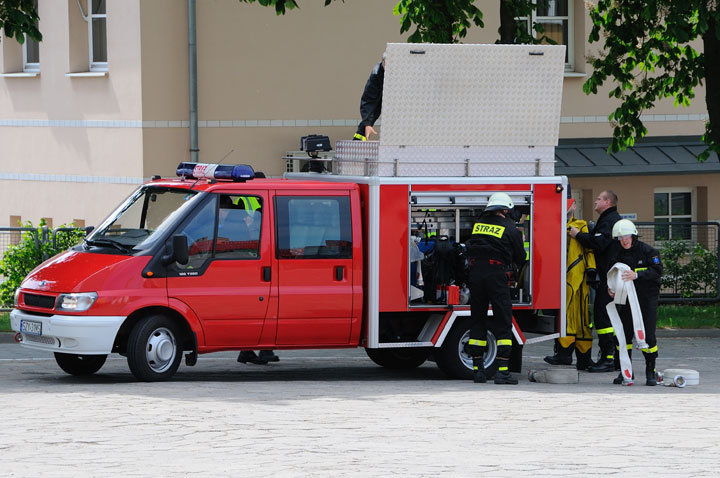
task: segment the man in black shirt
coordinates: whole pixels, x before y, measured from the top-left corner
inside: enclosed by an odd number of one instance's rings
[[[497,372],[494,379],[495,384],[518,384],[517,380],[510,375],[508,367],[512,343],[512,305],[508,279],[513,263],[520,267],[524,264],[526,255],[524,248],[522,234],[516,227],[514,222],[507,217],[513,206],[512,199],[505,193],[500,192],[492,195],[487,206],[473,227],[472,236],[466,243],[470,266],[471,312],[473,324],[470,330],[470,338],[465,348],[466,353],[473,357],[474,379],[475,383],[485,383],[487,379],[484,364],[484,356],[487,345],[487,333],[489,328],[497,340]],[[492,317],[488,317],[488,304],[492,304]]]
[[[588,372],[611,372],[616,369],[614,365],[615,341],[613,337],[614,331],[606,310],[606,305],[612,301],[607,290],[607,273],[612,265],[609,261],[610,246],[613,242],[612,235],[612,229],[615,223],[621,219],[617,209],[617,196],[612,190],[606,190],[601,192],[595,200],[595,211],[600,215],[594,228],[587,233],[582,233],[576,227],[571,227],[569,231],[570,236],[576,238],[582,246],[593,250],[595,256],[599,280],[598,287],[594,303],[594,326],[599,339],[600,357],[596,364],[588,368]]]
[[[384,53],[382,60],[375,65],[367,81],[361,98],[360,111],[362,119],[353,138],[355,140],[360,140],[364,141],[370,139],[371,134],[378,135],[373,126],[381,113],[385,67]]]

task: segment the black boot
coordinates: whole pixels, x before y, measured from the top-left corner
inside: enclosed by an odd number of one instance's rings
[[[592,366],[588,367],[587,371],[593,373],[602,373],[611,372],[615,370],[614,361],[614,353],[612,348],[608,347],[603,350],[601,348],[598,361]]]
[[[657,386],[657,374],[655,361],[655,357],[651,354],[646,354],[645,359],[646,357],[646,386]]]
[[[552,356],[548,356],[544,357],[544,361],[551,365],[572,365],[572,353],[574,349],[574,344],[572,344],[566,348],[561,345],[557,340],[555,340],[554,347],[555,354]]]
[[[484,366],[484,361],[483,357],[473,357],[473,379],[474,383],[486,383],[487,381]]]
[[[589,350],[584,353],[579,352],[576,348],[575,352],[577,360],[576,369],[579,371],[583,371],[588,370],[588,368],[595,365],[591,358],[591,350]]]
[[[495,376],[494,381],[495,384],[514,384],[512,385],[518,384],[518,380],[512,376],[509,372],[505,370],[506,371],[498,371]]]
[[[248,363],[259,364],[263,365],[269,362],[263,358],[257,356],[254,351],[241,351],[237,359],[238,362],[243,363]]]
[[[509,359],[504,357],[497,357],[496,361],[498,368],[494,378],[494,384],[518,384],[518,380],[512,377],[508,370]]]
[[[597,363],[587,368],[587,371],[591,373],[602,373],[611,372],[615,370],[613,359],[609,358],[601,358]]]
[[[278,356],[271,350],[261,350],[259,353],[259,358],[260,360],[264,360],[267,362],[277,362],[280,360]]]

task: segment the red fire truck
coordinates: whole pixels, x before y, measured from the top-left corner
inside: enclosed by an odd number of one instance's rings
[[[435,54],[440,58],[479,52],[486,66],[496,57],[500,76],[486,81],[504,87],[519,75],[506,65],[552,59],[553,69],[546,80],[537,66],[527,89],[561,85],[564,52],[553,46],[514,46],[480,45],[476,50],[449,45],[412,45],[388,46],[388,66],[385,79],[384,121],[382,142],[338,142],[333,174],[299,173],[280,178],[256,178],[251,167],[181,163],[174,179],[156,178],[140,187],[79,245],[51,259],[32,271],[18,289],[10,323],[24,346],[54,352],[59,366],[69,374],[84,375],[98,372],[111,352],[126,356],[130,370],[140,381],[168,380],[177,370],[184,354],[188,367],[195,364],[199,354],[231,350],[335,348],[364,347],[372,361],[389,368],[414,368],[431,359],[451,377],[471,378],[472,360],[463,352],[471,320],[460,244],[470,236],[474,222],[493,192],[504,191],[512,197],[526,239],[528,262],[513,284],[515,354],[511,368],[518,369],[523,344],[555,338],[557,333],[529,339],[524,334],[548,326],[536,311],[557,310],[560,330],[564,330],[565,286],[565,212],[568,179],[552,175],[553,146],[543,142],[495,146],[497,121],[490,119],[481,124],[486,144],[467,144],[462,137],[447,146],[433,138],[430,147],[412,139],[414,127],[396,119],[409,114],[392,90],[404,76],[392,76]],[[485,360],[487,367],[494,362],[496,349],[490,345]],[[454,134],[452,125],[430,125],[434,130]],[[433,72],[425,66],[418,77],[425,81]],[[533,119],[522,133],[531,136]],[[528,121],[523,113],[513,125]],[[558,124],[550,138],[556,142]]]

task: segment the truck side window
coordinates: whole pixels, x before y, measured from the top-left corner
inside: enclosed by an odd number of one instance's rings
[[[184,265],[176,264],[177,267],[184,270],[200,268],[212,254],[212,250],[215,225],[215,213],[216,201],[213,200],[206,203],[194,216],[188,223],[177,232],[186,235],[188,239],[189,255],[189,259],[188,264]]]
[[[262,219],[262,198],[253,196],[220,195],[219,205],[217,241],[215,247],[215,257],[219,259],[246,259],[259,257],[259,244]]]
[[[280,259],[352,258],[352,229],[349,196],[276,196],[277,224],[277,242],[276,256]]]

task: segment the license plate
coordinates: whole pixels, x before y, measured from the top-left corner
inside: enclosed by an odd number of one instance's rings
[[[25,320],[21,320],[20,327],[21,332],[32,335],[42,335],[42,324],[41,322]]]

